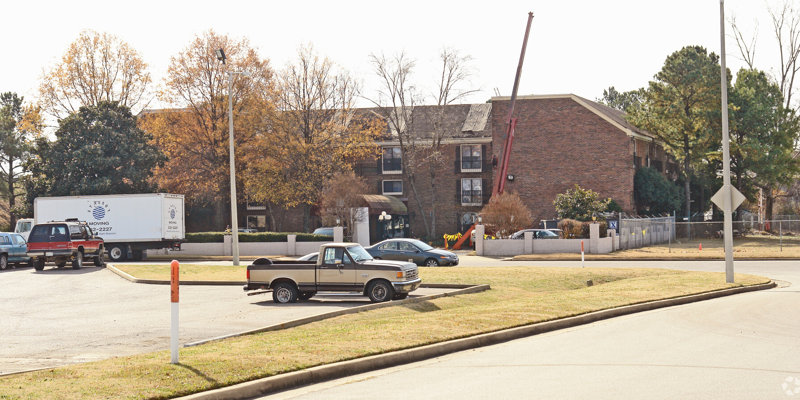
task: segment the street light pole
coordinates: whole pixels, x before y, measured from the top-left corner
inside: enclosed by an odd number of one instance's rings
[[[239,266],[238,222],[237,197],[236,192],[235,169],[234,142],[234,132],[233,121],[232,100],[233,78],[234,72],[228,70],[228,101],[229,130],[230,176],[231,202],[231,216],[232,238],[232,253],[234,266]]]
[[[234,137],[233,116],[232,105],[233,75],[238,72],[227,70],[228,80],[228,107],[229,129],[229,154],[230,174],[231,218],[232,249],[233,265],[238,267],[239,263],[238,228],[238,218],[236,189],[235,172]],[[217,59],[226,65],[226,56],[222,48],[215,51]]]

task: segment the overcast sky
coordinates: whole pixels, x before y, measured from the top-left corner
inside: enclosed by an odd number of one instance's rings
[[[520,95],[573,93],[591,99],[601,97],[603,89],[614,85],[620,92],[643,87],[661,67],[667,55],[687,45],[701,45],[719,55],[719,0],[683,0],[661,1],[644,0],[480,1],[248,1],[230,0],[209,2],[204,0],[68,1],[4,0],[2,4],[4,43],[0,65],[0,92],[13,91],[35,100],[42,73],[52,67],[84,28],[114,34],[135,48],[147,63],[155,83],[161,84],[171,57],[189,45],[195,36],[209,29],[235,37],[247,37],[264,58],[270,59],[274,67],[280,68],[295,57],[299,45],[311,42],[317,51],[354,74],[363,83],[365,96],[375,95],[375,77],[368,59],[370,53],[392,55],[402,50],[418,61],[413,80],[421,87],[432,88],[437,76],[436,56],[444,45],[474,57],[472,87],[482,89],[467,102],[484,102],[493,95],[495,88],[505,97],[511,93],[528,11],[535,13],[519,91]],[[734,15],[749,36],[758,27],[756,64],[760,69],[775,72],[779,60],[766,3],[762,0],[726,0],[726,18]],[[728,66],[735,73],[742,65],[730,29],[726,25]]]

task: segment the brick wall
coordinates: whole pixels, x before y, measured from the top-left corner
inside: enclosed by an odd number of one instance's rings
[[[611,197],[626,211],[633,210],[633,180],[634,172],[632,139],[624,132],[570,98],[554,98],[550,99],[518,99],[516,106],[518,121],[508,171],[515,176],[514,181],[506,184],[506,191],[517,192],[531,210],[536,226],[541,219],[551,219],[556,216],[553,201],[556,195],[564,192],[577,184],[584,188],[596,191],[603,198]],[[494,101],[492,116],[494,153],[500,158],[505,130],[505,121],[511,101]],[[646,146],[642,155],[647,155]]]
[[[371,193],[382,194],[382,180],[403,180],[403,194],[395,196],[400,199],[407,205],[411,221],[412,236],[425,237],[426,231],[421,213],[425,213],[430,225],[431,202],[436,201],[436,236],[440,238],[443,233],[453,234],[462,229],[460,218],[467,212],[479,212],[482,206],[462,206],[460,196],[461,178],[481,179],[483,194],[480,203],[485,204],[490,197],[492,182],[492,168],[491,163],[492,143],[480,143],[479,139],[472,141],[464,139],[463,144],[481,145],[483,153],[481,172],[460,172],[460,158],[457,153],[462,143],[444,145],[442,152],[443,160],[441,166],[437,168],[435,186],[432,182],[428,167],[418,167],[415,182],[416,189],[422,207],[419,206],[409,183],[402,174],[382,174],[377,160],[364,160],[356,165],[356,173],[365,178]]]

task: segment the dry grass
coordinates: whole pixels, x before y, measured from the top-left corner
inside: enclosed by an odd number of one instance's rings
[[[722,239],[700,239],[689,241],[685,240],[673,243],[628,250],[623,250],[608,254],[585,254],[585,260],[724,260],[724,245]],[[734,238],[734,259],[800,259],[800,239],[796,236],[787,236],[782,239],[772,236],[748,236]],[[519,261],[550,260],[580,260],[580,254],[531,254],[515,256],[512,260]]]
[[[634,303],[765,282],[766,278],[737,274],[735,284],[725,284],[722,273],[672,271],[657,269],[578,269],[519,267],[499,267],[495,268],[427,268],[421,270],[423,281],[430,283],[488,283],[493,287],[490,291],[380,309],[321,321],[290,329],[235,338],[180,350],[180,365],[170,365],[168,351],[124,357],[0,378],[0,398],[6,399],[169,398],[329,363],[418,346]],[[594,280],[595,286],[586,287],[585,281]]]

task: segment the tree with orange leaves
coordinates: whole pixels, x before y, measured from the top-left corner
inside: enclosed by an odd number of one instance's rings
[[[357,160],[378,155],[374,141],[385,129],[385,124],[376,116],[358,114],[352,109],[359,89],[354,80],[345,72],[340,70],[328,59],[318,57],[310,46],[299,49],[297,60],[281,71],[277,80],[277,110],[271,120],[270,129],[257,133],[256,149],[248,155],[248,168],[246,182],[246,189],[250,198],[267,204],[273,214],[272,206],[277,205],[284,208],[299,207],[303,208],[303,230],[310,231],[310,207],[319,202],[325,180],[334,174],[352,171],[352,165]]]
[[[103,101],[115,101],[122,105],[133,109],[135,114],[151,100],[149,88],[151,80],[147,67],[137,51],[114,35],[86,30],[70,45],[60,62],[45,75],[40,86],[40,99],[42,107],[55,117],[62,118],[77,111],[82,106],[96,106]]]
[[[267,60],[260,57],[246,39],[235,39],[208,31],[194,39],[190,45],[171,59],[162,100],[176,108],[165,110],[149,110],[144,112],[141,119],[142,128],[154,135],[155,141],[167,157],[166,163],[155,171],[155,177],[160,187],[168,191],[185,194],[189,203],[195,205],[212,205],[215,210],[214,225],[221,230],[228,222],[224,212],[229,202],[229,176],[228,95],[233,97],[235,151],[237,178],[243,177],[246,161],[244,155],[253,150],[255,138],[264,134],[273,106],[273,73]],[[224,49],[227,57],[226,66],[216,59],[216,49]],[[228,70],[245,73],[233,75],[233,91],[228,93]]]

